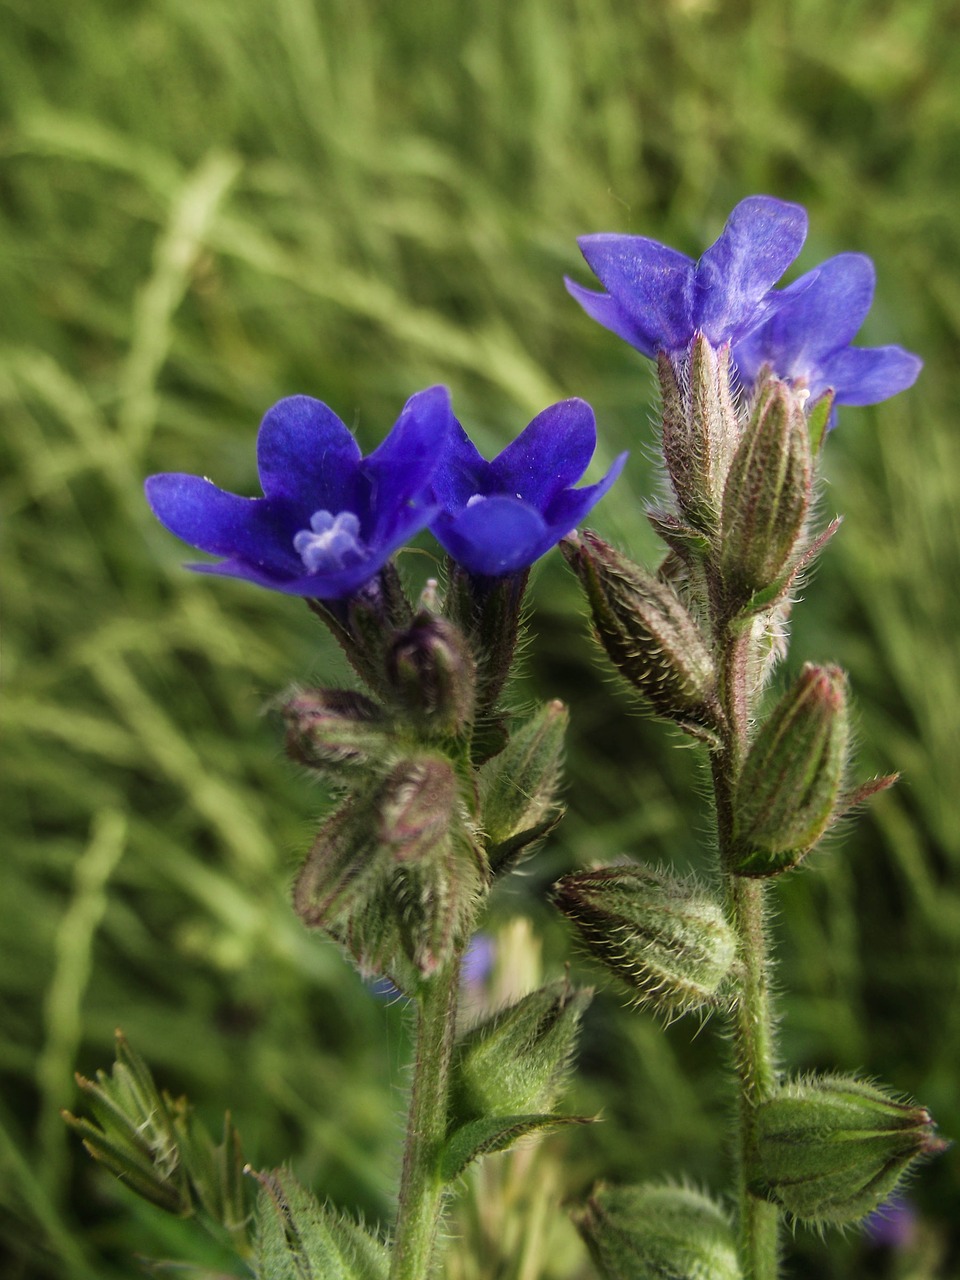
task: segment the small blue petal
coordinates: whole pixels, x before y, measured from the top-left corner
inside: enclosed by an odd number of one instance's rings
[[[697,265],[693,325],[716,345],[735,339],[755,325],[763,315],[758,310],[768,292],[798,255],[806,237],[807,215],[803,207],[766,196],[755,196],[742,200],[732,212],[720,237],[703,255]]]
[[[567,291],[580,305],[587,315],[650,358],[656,359],[658,344],[646,329],[642,329],[626,315],[617,302],[607,294],[590,290],[565,277],[564,281]]]
[[[327,405],[309,396],[297,395],[279,401],[264,415],[257,441],[258,470],[264,495],[269,498],[285,498],[319,507],[321,500],[331,510],[342,510],[354,504],[354,476],[361,452],[356,440],[342,421]]]
[[[550,406],[537,415],[518,437],[490,465],[499,491],[510,493],[541,510],[561,491],[579,480],[588,466],[596,446],[596,426],[592,408],[582,399],[573,398]]]
[[[548,533],[544,520],[538,511],[515,498],[503,495],[495,495],[469,504],[458,514],[452,516],[442,512],[431,524],[431,530],[453,559],[473,574],[480,576],[497,577],[526,568],[552,545],[542,546]]]
[[[914,385],[924,364],[920,358],[898,346],[892,345],[878,348],[863,348],[849,347],[832,355],[824,364],[821,375],[824,386],[836,389],[836,403],[854,406],[871,405],[885,400]]]
[[[693,314],[695,267],[691,259],[679,252],[646,237],[611,234],[597,234],[580,237],[578,243],[588,264],[649,348],[672,352],[687,346],[694,328]]]
[[[150,477],[145,484],[147,500],[155,515],[168,530],[197,549],[216,555],[238,555],[279,572],[300,570],[302,566],[292,547],[292,538],[301,525],[287,503],[241,497],[220,489],[207,479],[183,473],[167,473]]]

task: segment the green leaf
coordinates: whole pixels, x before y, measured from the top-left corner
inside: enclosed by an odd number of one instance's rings
[[[485,1117],[468,1123],[456,1129],[447,1140],[442,1153],[440,1163],[441,1177],[445,1184],[455,1181],[474,1160],[482,1156],[506,1150],[524,1137],[540,1132],[546,1132],[564,1125],[593,1123],[591,1117],[554,1116],[546,1114]]]
[[[255,1280],[386,1280],[389,1267],[389,1255],[386,1247],[359,1224],[324,1207],[285,1169],[256,1175],[261,1185],[257,1208],[257,1234],[253,1264]]]

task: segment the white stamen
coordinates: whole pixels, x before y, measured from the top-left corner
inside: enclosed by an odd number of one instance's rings
[[[310,520],[310,530],[303,530],[294,535],[293,544],[309,573],[336,571],[358,563],[364,558],[365,548],[359,537],[360,525],[358,517],[353,512],[345,511],[335,515],[325,509],[314,513]]]

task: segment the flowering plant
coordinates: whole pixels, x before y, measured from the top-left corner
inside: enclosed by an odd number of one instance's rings
[[[556,827],[566,707],[552,700],[521,720],[505,708],[529,567],[558,543],[584,590],[596,636],[613,666],[650,711],[701,747],[712,779],[716,866],[711,885],[636,861],[570,873],[555,886],[554,900],[594,959],[630,996],[668,1018],[715,1013],[731,1038],[738,1097],[733,1222],[725,1203],[676,1183],[596,1188],[573,1217],[604,1280],[702,1276],[715,1280],[776,1280],[782,1221],[844,1226],[873,1214],[917,1159],[943,1149],[929,1113],[872,1082],[837,1074],[791,1077],[779,1068],[766,921],[775,878],[800,866],[845,813],[896,779],[851,784],[848,678],[836,665],[806,663],[775,699],[767,694],[772,671],[784,660],[795,586],[838,527],[815,524],[819,456],[837,404],[871,404],[911,385],[921,361],[899,347],[851,347],[873,298],[873,265],[860,254],[840,254],[782,289],[776,286],[802,247],[808,219],[800,206],[760,195],[743,200],[698,262],[643,236],[586,235],[580,246],[606,292],[566,286],[590,316],[657,362],[662,400],[662,454],[672,498],[647,514],[668,550],[654,573],[579,525],[624,469],[622,454],[598,482],[577,488],[597,445],[593,410],[577,398],[545,408],[495,460],[485,461],[455,418],[444,386],[412,395],[385,441],[368,457],[329,407],[304,395],[282,400],[265,415],[257,442],[262,498],[239,498],[194,475],[162,474],[147,481],[148,502],[167,529],[220,561],[190,567],[304,598],[344,648],[364,688],[298,688],[279,699],[289,756],[332,784],[336,796],[294,881],[293,906],[301,921],[332,936],[364,975],[390,982],[417,1010],[417,1045],[397,1212],[390,1239],[323,1206],[285,1170],[259,1172],[257,1208],[249,1209],[239,1139],[228,1118],[219,1145],[185,1107],[157,1089],[145,1064],[121,1037],[113,1074],[83,1083],[94,1118],[70,1119],[94,1155],[160,1207],[202,1216],[262,1280],[321,1274],[348,1280],[425,1280],[434,1270],[444,1206],[470,1164],[532,1135],[586,1120],[557,1110],[590,990],[553,981],[459,1027],[461,976],[490,889]],[[448,554],[444,578],[411,595],[394,561],[399,550],[427,527]]]

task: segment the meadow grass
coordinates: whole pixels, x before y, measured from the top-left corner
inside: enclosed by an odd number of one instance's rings
[[[960,332],[960,17],[935,0],[885,3],[543,0],[385,4],[370,0],[5,1],[0,10],[2,239],[0,245],[4,666],[0,977],[0,1236],[10,1279],[118,1280],[138,1271],[132,1255],[198,1257],[200,1236],[138,1203],[88,1162],[58,1116],[77,1101],[71,1075],[108,1065],[119,1024],[172,1092],[186,1090],[211,1123],[229,1106],[256,1166],[289,1160],[320,1195],[385,1219],[396,1163],[406,1030],[402,1010],[370,997],[333,947],[300,929],[286,890],[325,797],[283,759],[266,701],[291,681],[347,679],[337,654],[300,602],[182,571],[185,550],[154,523],[142,499],[142,477],[160,469],[200,472],[239,492],[255,491],[253,439],[262,411],[286,393],[323,398],[373,447],[413,391],[441,380],[481,448],[497,449],[548,402],[576,393],[595,404],[601,431],[598,465],[630,447],[630,469],[597,514],[597,527],[641,556],[655,554],[642,506],[659,483],[648,464],[654,380],[639,356],[588,321],[562,290],[564,271],[587,281],[574,237],[597,229],[645,233],[697,254],[743,194],[764,191],[807,204],[813,229],[799,268],[849,248],[875,257],[880,289],[862,341],[905,343],[927,361],[917,388],[877,410],[844,410],[828,448],[825,511],[846,519],[796,615],[794,656],[847,665],[857,701],[863,775],[900,768],[905,777],[782,891],[784,1050],[794,1067],[863,1069],[922,1099],[949,1134],[960,1135],[960,823],[957,819],[960,439],[954,429]],[[635,716],[592,654],[573,583],[554,556],[537,573],[527,678],[517,698],[564,696],[573,714],[565,826],[496,908],[533,917],[554,967],[570,944],[543,897],[558,871],[620,854],[697,865],[706,828],[697,762],[660,728]],[[558,1199],[601,1174],[634,1179],[672,1172],[722,1185],[727,1100],[717,1086],[718,1040],[623,1013],[611,995],[590,1016],[576,1103],[608,1118],[558,1147]],[[910,1188],[923,1217],[912,1277],[951,1277],[960,1267],[960,1175],[948,1154]],[[876,1277],[887,1263],[856,1237],[829,1249],[802,1231],[790,1245],[794,1276]],[[590,1274],[573,1244],[556,1252],[544,1276]],[[413,582],[435,569],[428,551],[404,559]],[[492,1260],[477,1280],[515,1275]]]

